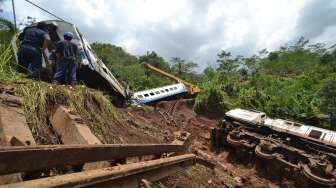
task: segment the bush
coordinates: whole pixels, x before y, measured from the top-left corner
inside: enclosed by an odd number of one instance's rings
[[[203,89],[201,93],[199,93],[195,101],[195,110],[199,113],[207,115],[211,115],[215,116],[219,115],[223,115],[226,110],[230,108],[230,104],[229,106],[225,98],[229,98],[225,93],[220,85],[217,85],[212,82],[208,82],[208,83],[203,85]]]

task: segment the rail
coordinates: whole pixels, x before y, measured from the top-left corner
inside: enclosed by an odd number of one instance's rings
[[[117,187],[138,187],[142,180],[145,179],[149,181],[156,181],[162,178],[175,173],[184,169],[189,166],[194,165],[197,161],[196,155],[191,154],[187,154],[178,156],[137,163],[135,163],[124,165],[89,171],[63,175],[33,180],[12,184],[1,186],[0,187],[3,188],[9,187],[13,188],[20,187],[31,188],[38,187],[42,188],[55,187]]]
[[[179,144],[104,144],[99,145],[46,145],[34,146],[0,147],[0,174],[7,174],[11,173],[38,170],[49,167],[54,167],[68,165],[76,165],[89,162],[102,161],[117,159],[124,159],[128,157],[151,155],[156,155],[173,152],[176,153],[183,152],[185,147]]]

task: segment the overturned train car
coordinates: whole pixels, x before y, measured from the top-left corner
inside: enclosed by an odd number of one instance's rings
[[[242,109],[237,108],[229,111],[225,115],[224,120],[219,123],[217,127],[212,130],[211,135],[212,147],[217,150],[223,148],[231,148],[236,157],[245,161],[250,159],[250,162],[259,162],[261,167],[266,169],[267,174],[273,178],[288,175],[286,178],[294,179],[299,187],[314,187],[313,184],[317,184],[316,186],[336,186],[336,132],[286,120],[269,118],[264,112]]]
[[[65,21],[55,20],[42,21],[48,25],[47,31],[50,37],[50,44],[47,49],[43,52],[43,68],[47,68],[51,64],[49,58],[53,49],[55,48],[55,44],[59,41],[63,39],[64,32],[70,31],[75,35],[73,40],[78,46],[80,50],[80,54],[81,60],[77,69],[77,79],[84,82],[88,86],[94,88],[103,90],[114,96],[119,102],[125,99],[129,98],[129,93],[118,81],[106,66],[97,56],[91,47],[89,43],[81,33],[78,28],[74,25]],[[17,54],[18,48],[17,44],[21,43],[16,36],[12,42],[12,44],[15,54]],[[37,25],[34,24],[27,27],[33,27]]]

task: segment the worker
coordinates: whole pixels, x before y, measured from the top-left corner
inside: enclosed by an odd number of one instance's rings
[[[77,62],[79,58],[79,52],[78,47],[72,40],[74,36],[73,33],[69,32],[65,32],[64,35],[64,40],[61,41],[56,44],[56,71],[53,78],[55,83],[57,84],[68,85],[74,86],[76,81],[76,76]]]
[[[18,37],[21,42],[20,41],[20,46],[18,54],[18,61],[20,66],[20,70],[24,70],[28,71],[34,75],[34,76],[39,77],[39,74],[42,67],[42,52],[47,48],[50,38],[47,32],[47,27],[46,23],[42,22],[39,22],[36,26],[30,27],[25,28],[23,32]]]

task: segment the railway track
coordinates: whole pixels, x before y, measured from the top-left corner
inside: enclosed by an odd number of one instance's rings
[[[22,172],[43,170],[51,168],[69,165],[77,165],[89,162],[104,161],[110,161],[112,165],[112,160],[125,161],[130,157],[141,157],[150,155],[155,157],[151,160],[125,164],[121,164],[105,168],[98,169],[60,175],[31,180],[10,184],[0,186],[1,187],[139,187],[143,180],[152,181],[158,180],[182,170],[189,166],[196,164],[200,159],[192,154],[172,155],[178,154],[184,151],[184,146],[180,144],[116,144],[104,144],[100,145],[52,145],[28,146],[0,147],[0,175]]]

